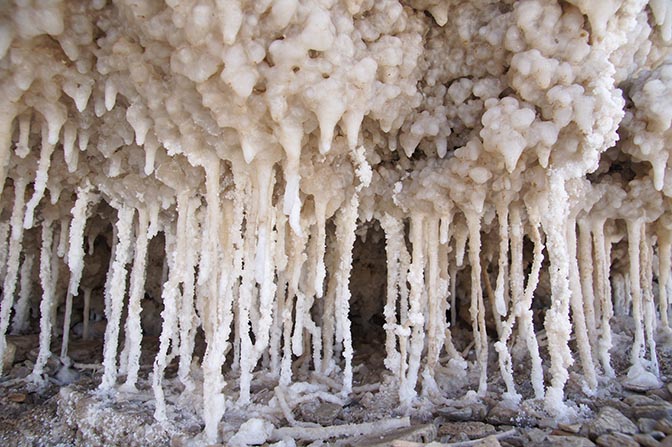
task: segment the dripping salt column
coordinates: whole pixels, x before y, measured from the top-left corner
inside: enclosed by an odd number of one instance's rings
[[[100,390],[109,390],[115,385],[117,377],[117,351],[120,321],[126,289],[126,282],[127,272],[125,267],[130,255],[130,247],[132,236],[132,226],[135,209],[118,203],[118,219],[116,224],[118,237],[113,264],[111,270],[111,278],[109,282],[109,303],[108,320],[105,333],[105,339],[103,351],[103,362],[104,372],[100,386]]]
[[[12,309],[19,267],[19,260],[22,249],[22,245],[24,232],[23,224],[24,216],[25,192],[27,184],[27,179],[23,176],[14,180],[14,204],[11,217],[10,216],[11,228],[9,251],[7,262],[7,272],[3,283],[2,294],[2,299],[0,311],[0,359],[4,358],[5,351],[7,344],[6,337],[6,333],[9,323],[11,309]],[[4,362],[0,362],[0,375],[2,377]]]
[[[42,241],[40,260],[40,269],[39,273],[43,294],[40,303],[40,321],[39,352],[29,379],[35,383],[43,383],[42,373],[50,355],[51,335],[55,309],[54,300],[56,283],[52,277],[53,249],[53,220],[45,219],[42,223],[41,233]]]
[[[547,310],[544,324],[549,342],[549,351],[551,358],[551,386],[547,389],[545,403],[547,410],[561,417],[565,416],[568,410],[564,403],[564,386],[568,379],[568,373],[567,368],[574,362],[568,344],[571,331],[571,326],[569,318],[569,305],[571,293],[569,283],[569,253],[567,247],[566,234],[565,230],[569,212],[568,195],[565,188],[564,179],[558,172],[551,170],[548,176],[549,188],[547,194],[548,211],[541,220],[547,237],[547,242],[546,246],[549,254],[550,266],[551,295],[552,301],[551,308]]]

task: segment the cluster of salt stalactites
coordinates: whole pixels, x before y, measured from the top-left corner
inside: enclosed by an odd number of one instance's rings
[[[488,346],[494,344],[507,400],[518,401],[509,341],[516,330],[529,353],[534,393],[554,415],[564,414],[563,391],[576,356],[589,390],[596,390],[599,374],[615,375],[610,360],[612,315],[631,313],[635,323],[631,381],[658,379],[654,334],[659,319],[666,329],[672,232],[669,208],[672,178],[667,172],[672,114],[669,103],[672,8],[666,1],[620,0],[601,2],[397,0],[57,1],[16,3],[0,11],[0,183],[2,189],[0,357],[6,346],[5,332],[25,329],[33,268],[43,295],[39,304],[41,348],[31,379],[42,380],[59,302],[64,301],[63,361],[66,365],[72,302],[83,295],[87,314],[93,285],[85,269],[97,235],[107,236],[113,249],[104,286],[106,328],[101,389],[135,390],[139,370],[142,300],[147,286],[148,244],[161,233],[165,242],[162,327],[152,378],[158,420],[167,419],[162,380],[168,361],[179,355],[179,378],[188,393],[202,393],[206,438],[214,441],[228,399],[248,404],[253,370],[262,367],[278,378],[281,388],[293,381],[292,361],[306,357],[317,375],[340,377],[343,396],[353,389],[353,353],[349,313],[352,252],[358,226],[377,220],[386,235],[386,366],[398,381],[400,402],[410,404],[419,389],[430,398],[442,393],[437,378],[448,361],[465,363],[452,344],[447,312],[461,299],[468,301],[481,396],[488,387]],[[543,269],[549,273],[550,299],[543,322],[550,356],[543,364],[531,308]],[[192,363],[195,336],[200,327],[208,345],[196,380]],[[222,365],[239,372],[239,394],[225,395]],[[456,296],[456,271],[466,268],[467,294]],[[626,264],[612,266],[612,248],[627,246]],[[532,254],[524,255],[523,238],[531,240]],[[654,271],[659,280],[658,302],[652,286]],[[567,342],[575,335],[578,351],[571,352]],[[486,327],[486,317],[495,321],[495,331]]]

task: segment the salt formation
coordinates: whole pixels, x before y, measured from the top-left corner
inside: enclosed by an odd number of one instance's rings
[[[523,397],[542,399],[549,414],[560,419],[571,414],[564,395],[570,371],[581,373],[588,394],[617,373],[611,363],[612,316],[632,315],[635,328],[628,382],[642,386],[660,382],[655,331],[669,332],[672,170],[672,7],[664,0],[563,1],[351,0],[108,1],[17,1],[0,9],[0,281],[0,359],[6,348],[6,331],[28,331],[32,292],[41,294],[31,314],[39,319],[40,351],[30,380],[41,382],[61,308],[63,316],[61,362],[67,366],[74,305],[83,300],[84,337],[89,337],[89,317],[97,289],[101,291],[106,322],[100,390],[137,393],[145,297],[160,303],[162,324],[151,379],[158,421],[169,420],[163,377],[175,357],[184,397],[201,403],[205,441],[216,442],[227,408],[251,406],[251,388],[261,370],[278,382],[273,402],[294,425],[289,397],[306,392],[340,404],[353,390],[354,353],[352,310],[353,247],[370,229],[382,228],[386,246],[386,290],[366,299],[384,302],[385,364],[406,410],[421,397],[440,404],[446,377],[467,368],[478,373],[468,398],[483,397],[500,376],[502,398],[516,405]],[[471,328],[474,355],[456,350],[452,333],[463,318]],[[533,394],[524,396],[514,380],[514,365],[528,361]],[[331,386],[331,391],[302,382],[296,364]],[[101,245],[112,249],[105,277],[100,269]],[[198,336],[207,344],[202,358],[194,354]],[[494,351],[500,371],[487,370]],[[539,347],[542,329],[548,350]]]

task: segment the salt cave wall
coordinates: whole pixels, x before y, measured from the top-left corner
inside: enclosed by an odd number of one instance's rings
[[[58,310],[63,314],[62,362],[66,363],[72,304],[102,289],[106,322],[102,390],[135,390],[142,333],[142,298],[149,292],[162,303],[160,342],[152,377],[157,419],[166,419],[162,379],[169,355],[179,354],[179,378],[189,392],[203,394],[206,437],[213,440],[227,400],[249,401],[252,372],[262,364],[285,385],[292,381],[292,360],[307,355],[315,372],[339,378],[345,396],[352,388],[351,277],[354,241],[369,227],[382,228],[385,241],[385,365],[398,380],[401,403],[440,391],[435,378],[445,353],[451,360],[464,361],[452,345],[448,313],[466,302],[480,374],[476,392],[483,396],[491,376],[500,373],[507,387],[503,398],[518,402],[508,341],[515,330],[526,340],[535,395],[554,416],[566,412],[563,395],[570,366],[581,372],[589,390],[596,390],[599,375],[612,376],[610,320],[614,312],[631,313],[635,323],[630,380],[658,380],[654,331],[668,326],[672,177],[668,172],[672,113],[672,5],[664,0],[552,1],[362,0],[14,1],[0,4],[0,281],[0,355],[6,348],[5,333],[25,331],[30,307],[38,306],[41,350],[30,380],[41,382]],[[550,358],[542,360],[533,322],[533,304],[541,300]],[[197,381],[190,368],[197,328],[203,331],[207,346]],[[239,372],[239,395],[225,397],[222,365]],[[148,249],[158,237],[165,255],[164,278],[148,258]],[[500,372],[487,371],[488,347],[495,345]],[[110,262],[96,252],[96,241],[111,249]],[[612,279],[619,285],[612,300]]]

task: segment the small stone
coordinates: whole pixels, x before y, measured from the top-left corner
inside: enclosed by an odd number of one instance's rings
[[[657,422],[655,419],[647,418],[639,418],[637,424],[641,433],[649,433],[655,430],[656,430],[656,426]]]
[[[618,432],[628,434],[634,434],[638,431],[637,426],[626,417],[619,411],[611,407],[604,407],[595,418],[583,427],[582,432],[585,432],[591,439],[595,439],[602,435],[614,432]]]
[[[672,435],[668,435],[668,436],[664,438],[661,442],[661,447],[672,447]]]
[[[496,433],[496,429],[493,425],[481,422],[468,421],[466,422],[457,422],[445,423],[439,426],[438,432],[437,434],[440,439],[447,438],[454,441],[458,436],[463,435],[469,440],[478,438]]]
[[[658,420],[663,419],[672,418],[672,405],[665,403],[657,403],[652,405],[645,405],[633,407],[632,411],[633,417],[637,419],[642,418],[649,418]]]
[[[12,402],[18,403],[22,403],[25,402],[26,398],[26,394],[24,393],[13,393],[9,394],[8,399]]]
[[[666,436],[667,435],[663,432],[659,431],[654,431],[649,434],[653,437],[653,438],[659,441],[665,438]]]
[[[432,442],[437,436],[436,426],[433,424],[426,424],[405,428],[396,429],[382,435],[363,436],[351,445],[358,447],[380,447],[392,445],[394,441],[404,441],[424,443]]]
[[[656,422],[654,429],[662,432],[668,435],[672,435],[672,420],[666,419],[662,419],[662,420]]]
[[[581,424],[569,424],[559,423],[558,425],[558,429],[562,430],[562,431],[575,434],[579,432],[581,428]]]
[[[447,407],[439,410],[436,412],[449,421],[478,421],[483,419],[487,413],[487,406],[480,404],[474,404],[463,407]]]
[[[621,433],[614,432],[614,433],[605,434],[598,437],[596,442],[599,446],[606,447],[639,447],[638,442],[634,440],[631,436]]]
[[[637,434],[633,436],[633,439],[638,442],[641,446],[648,447],[658,447],[660,446],[660,442],[653,437],[652,435],[648,434]]]
[[[539,443],[543,442],[546,438],[548,434],[544,431],[536,428],[532,428],[534,429],[529,430],[527,434],[530,440],[534,443]]]
[[[592,441],[587,438],[579,436],[562,436],[548,435],[546,441],[542,444],[546,447],[594,447],[595,445]]]
[[[500,443],[496,437],[491,435],[484,438],[475,444],[474,445],[474,446],[483,447],[501,447]]]
[[[16,351],[16,347],[13,343],[8,341],[6,344],[4,355],[2,359],[3,371],[7,371],[11,369],[11,368],[14,363]]]
[[[532,426],[532,421],[530,417],[519,409],[513,409],[502,404],[498,404],[490,410],[486,418],[486,422],[495,425],[505,425],[528,426]]]
[[[299,405],[299,411],[303,420],[307,422],[313,422],[324,426],[333,425],[334,420],[337,418],[342,410],[342,406],[329,402],[311,401],[313,402],[306,402]]]
[[[630,406],[634,406],[651,405],[657,402],[650,397],[642,395],[630,395],[624,398],[624,402]]]

